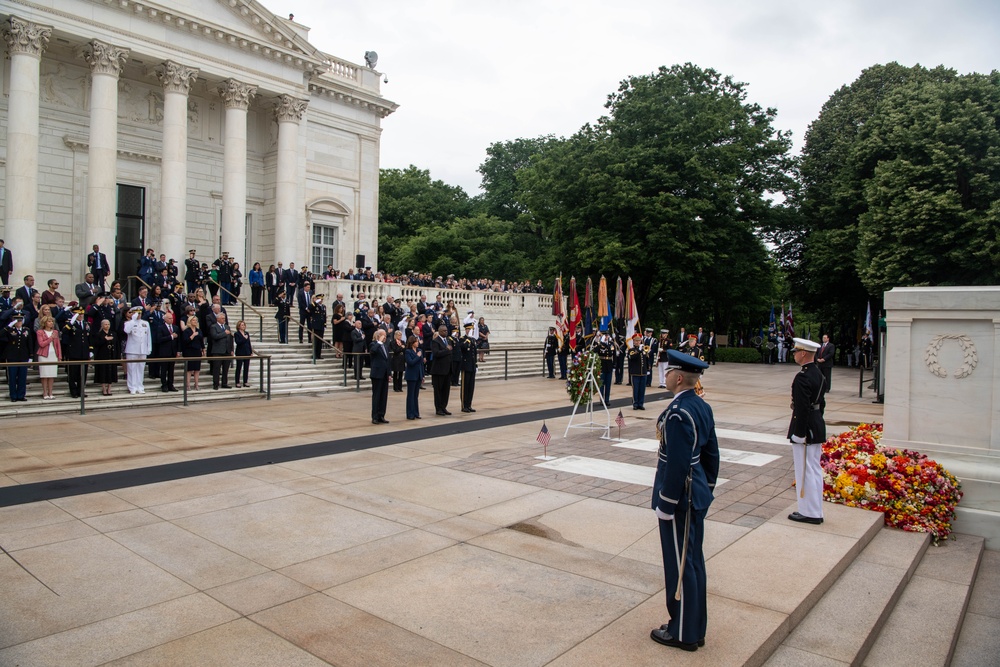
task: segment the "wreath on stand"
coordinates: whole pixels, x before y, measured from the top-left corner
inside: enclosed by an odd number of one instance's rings
[[[595,369],[600,369],[600,361],[597,354],[592,350],[581,350],[572,355],[567,377],[567,389],[571,402],[575,404],[579,401],[579,405],[584,406],[589,404],[597,390],[595,385],[588,383],[588,371],[592,364]]]

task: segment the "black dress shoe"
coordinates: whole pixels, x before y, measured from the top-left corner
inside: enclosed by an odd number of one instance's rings
[[[171,386],[167,388],[169,392],[178,392],[179,390],[173,386]]]
[[[221,387],[223,388],[221,389],[229,389],[233,388],[231,386],[227,384],[223,384]]]
[[[444,415],[452,415],[452,413],[446,409],[442,411]]]
[[[389,421],[384,419],[380,419],[379,422],[379,423],[383,424],[387,424],[391,423]]]
[[[444,416],[448,414],[444,411],[440,410],[437,410],[435,414],[439,416]]]
[[[818,525],[823,523],[823,518],[808,517],[803,515],[796,511],[788,515],[788,519],[793,521],[812,524]]]
[[[692,652],[698,649],[700,643],[684,643],[675,638],[667,631],[666,626],[662,626],[659,628],[653,629],[650,634],[651,639],[662,645],[679,648],[682,650]]]
[[[376,425],[381,423],[380,422],[380,421],[375,419],[372,419],[372,424]]]
[[[472,408],[470,408],[469,407],[468,412],[472,412],[472,413],[476,412],[476,410]]]
[[[471,410],[466,408],[463,408],[462,407],[461,412],[465,413],[469,413],[472,412]]]

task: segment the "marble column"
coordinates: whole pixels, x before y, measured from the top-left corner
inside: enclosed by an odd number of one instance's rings
[[[118,81],[130,51],[93,39],[83,50],[83,57],[91,68],[90,131],[88,155],[86,236],[85,248],[89,250],[95,243],[110,256],[116,247],[118,102]],[[112,259],[112,269],[126,275],[133,267],[116,267]]]
[[[187,117],[188,96],[192,83],[197,79],[199,71],[170,61],[166,61],[156,67],[155,71],[164,88],[164,105],[161,176],[161,194],[159,247],[161,252],[181,263],[187,256],[186,240],[187,186],[187,146],[188,142]]]
[[[37,221],[39,154],[39,80],[41,56],[51,36],[51,29],[11,15],[3,34],[10,56],[10,70],[8,108],[5,219],[4,234],[5,246],[11,249],[15,262],[11,282],[19,286],[21,275],[36,274],[37,250]]]
[[[278,128],[275,201],[274,262],[281,261],[287,266],[289,262],[296,262],[299,266],[310,263],[309,254],[303,255],[306,249],[298,247],[296,225],[302,213],[297,201],[298,183],[298,131],[300,122],[308,104],[308,100],[300,100],[287,95],[281,95],[277,101],[275,111]],[[322,267],[313,267],[313,271]]]
[[[251,101],[256,92],[257,87],[228,78],[219,86],[218,91],[225,104],[224,157],[222,228],[222,251],[228,251],[242,266],[246,266],[245,249],[246,245],[245,230],[247,187],[247,112]]]

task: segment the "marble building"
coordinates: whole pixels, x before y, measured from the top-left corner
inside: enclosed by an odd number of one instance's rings
[[[147,247],[182,262],[193,247],[202,261],[210,261],[226,250],[248,271],[253,262],[347,268],[359,261],[376,267],[380,122],[398,106],[381,96],[379,72],[325,53],[308,42],[309,28],[271,13],[256,0],[0,0],[0,25],[6,46],[0,105],[0,234],[14,258],[13,286],[30,272],[43,290],[46,278],[60,278],[66,296],[86,272],[86,257],[95,243],[107,254],[114,278],[134,275],[138,258]]]

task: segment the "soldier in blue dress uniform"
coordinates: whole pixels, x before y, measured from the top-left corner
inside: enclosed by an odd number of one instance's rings
[[[670,621],[651,631],[651,638],[661,644],[692,652],[703,646],[707,625],[705,560],[703,550],[704,524],[719,471],[720,456],[712,409],[693,389],[708,364],[697,358],[670,349],[666,377],[666,387],[675,394],[668,407],[656,422],[660,440],[657,469],[652,494],[652,507],[658,517],[666,586],[666,604]]]

